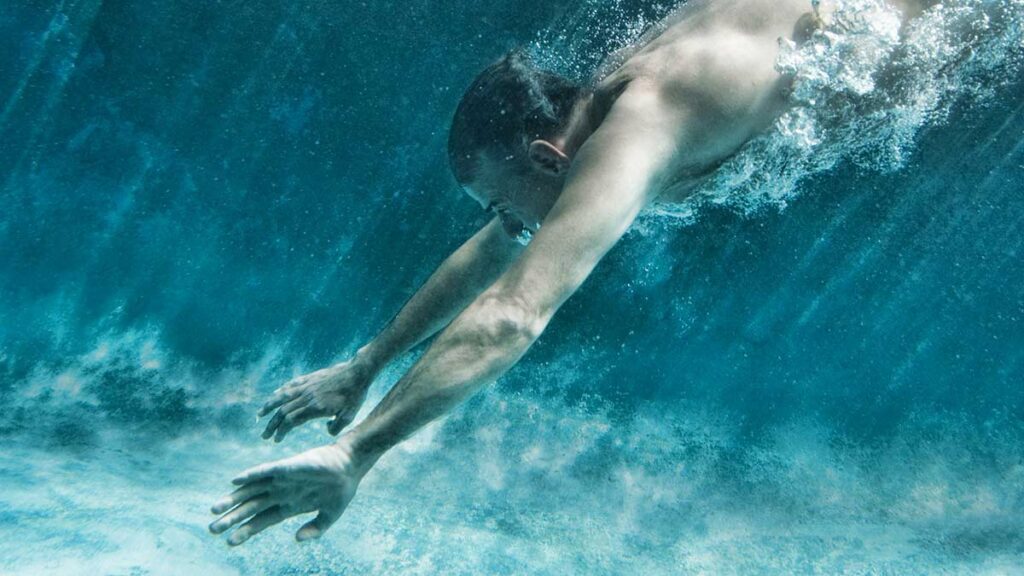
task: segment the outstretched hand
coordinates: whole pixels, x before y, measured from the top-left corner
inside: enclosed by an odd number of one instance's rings
[[[260,418],[277,409],[261,436],[267,440],[273,435],[275,442],[280,442],[290,430],[314,418],[334,417],[328,425],[329,432],[334,436],[352,422],[364,401],[369,387],[375,374],[358,363],[351,360],[298,377],[278,388],[258,412]]]
[[[219,534],[238,526],[227,538],[227,544],[237,546],[263,530],[293,516],[317,511],[317,516],[299,529],[295,536],[299,542],[320,537],[342,514],[354,496],[359,483],[369,467],[359,463],[343,439],[338,443],[316,448],[289,458],[249,468],[231,481],[239,488],[213,505],[210,512],[222,516],[208,526],[211,532]]]

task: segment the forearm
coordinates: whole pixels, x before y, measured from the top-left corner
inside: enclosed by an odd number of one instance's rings
[[[499,223],[491,221],[447,258],[377,336],[357,353],[357,358],[373,372],[377,372],[397,357],[406,352],[444,327],[500,275],[519,252],[518,246],[504,236]]]
[[[372,462],[391,447],[412,435],[424,425],[443,415],[484,386],[494,381],[518,361],[539,335],[543,327],[536,318],[526,317],[524,309],[484,295],[465,310],[438,338],[423,356],[389,392],[366,418],[352,430],[349,439],[362,458]]]

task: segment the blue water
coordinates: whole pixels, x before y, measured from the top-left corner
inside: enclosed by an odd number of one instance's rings
[[[292,376],[344,359],[379,329],[446,255],[485,221],[477,205],[461,194],[447,173],[444,146],[450,114],[477,70],[519,42],[550,67],[581,77],[672,7],[659,2],[577,0],[472,2],[135,2],[7,0],[0,9],[0,568],[2,574],[1024,574],[1024,170],[1024,5],[1018,0],[945,2],[900,38],[876,0],[853,0],[828,37],[780,52],[779,66],[799,79],[790,111],[728,164],[690,205],[658,207],[646,213],[563,309],[524,360],[497,383],[380,460],[342,519],[321,541],[297,545],[294,519],[232,550],[206,532],[210,506],[242,468],[325,443],[323,424],[299,429],[278,446],[259,441],[255,410],[270,391]],[[368,410],[413,361],[419,350],[387,371],[371,389]]]

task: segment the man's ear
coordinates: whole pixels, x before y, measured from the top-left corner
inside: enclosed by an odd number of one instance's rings
[[[556,176],[564,174],[568,170],[570,163],[570,159],[558,148],[546,140],[538,139],[530,143],[528,149],[528,156],[534,168],[543,172]]]

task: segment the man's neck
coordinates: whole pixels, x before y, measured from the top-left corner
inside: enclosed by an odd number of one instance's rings
[[[576,102],[572,109],[567,127],[562,135],[551,142],[571,159],[583,144],[597,128],[592,111],[593,105],[593,92],[588,92]]]

